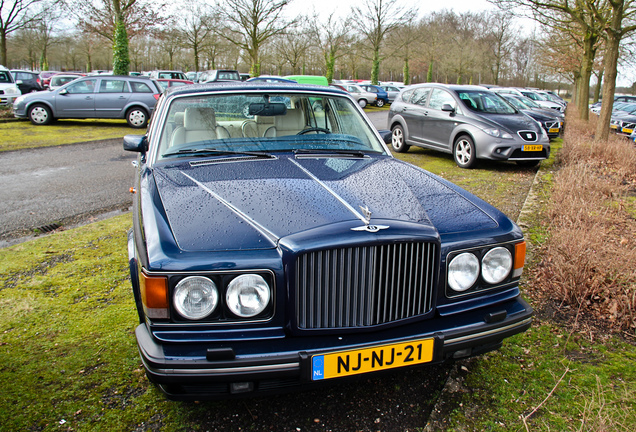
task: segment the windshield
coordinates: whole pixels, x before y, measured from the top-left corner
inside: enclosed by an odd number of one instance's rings
[[[528,105],[524,102],[522,100],[518,99],[513,96],[505,95],[503,95],[504,99],[511,104],[517,109],[520,110],[529,109],[529,105]]]
[[[176,98],[171,101],[162,130],[156,160],[196,154],[256,152],[266,153],[299,151],[334,152],[368,152],[385,153],[383,145],[349,98],[343,96],[302,93],[235,93],[198,95]]]
[[[499,114],[515,114],[516,110],[498,95],[495,93],[476,90],[474,91],[458,91],[458,95],[460,99],[469,110],[480,113]]]

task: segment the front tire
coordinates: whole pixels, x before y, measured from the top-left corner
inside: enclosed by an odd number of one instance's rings
[[[401,125],[397,125],[392,128],[392,136],[391,143],[392,147],[396,152],[403,153],[408,151],[411,145],[406,144],[404,131]]]
[[[383,107],[385,103],[384,100],[380,99],[379,98],[376,102],[376,106],[379,107]]]
[[[53,116],[51,110],[45,105],[38,104],[29,108],[28,113],[28,117],[32,124],[37,125],[46,125],[50,124],[53,120]]]
[[[461,168],[468,169],[474,167],[476,160],[476,153],[475,146],[473,141],[470,137],[466,135],[462,135],[456,139],[453,148],[453,154],[456,164]]]
[[[148,120],[148,115],[144,109],[138,107],[134,107],[127,111],[126,116],[126,120],[129,126],[133,128],[143,128],[147,126]]]
[[[365,108],[367,104],[367,103],[366,99],[362,99],[358,100],[358,103],[361,108]]]

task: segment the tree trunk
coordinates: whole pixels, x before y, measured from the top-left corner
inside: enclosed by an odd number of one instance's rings
[[[604,70],[600,70],[598,75],[597,84],[595,89],[593,103],[597,103],[599,101],[602,87]]]
[[[7,41],[6,32],[4,28],[0,28],[0,48],[1,62],[0,64],[4,65],[8,65],[7,58]]]
[[[606,141],[609,137],[611,116],[613,107],[614,94],[616,85],[617,71],[620,41],[622,37],[623,1],[611,2],[612,7],[612,20],[609,27],[606,30],[607,36],[604,59],[604,69],[605,83],[603,87],[603,102],[596,129],[595,137],[595,141]]]
[[[374,48],[372,65],[371,78],[371,83],[375,85],[379,84],[379,70],[380,62],[379,47],[375,47],[377,48]]]
[[[598,34],[587,30],[583,43],[584,50],[581,68],[581,72],[577,98],[577,107],[579,114],[579,118],[585,120],[589,120],[589,95],[591,74],[596,50],[594,47],[598,39]]]

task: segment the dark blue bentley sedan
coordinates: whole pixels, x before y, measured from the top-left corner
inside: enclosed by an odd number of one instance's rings
[[[336,89],[295,84],[238,83],[185,86],[169,89],[160,98],[146,136],[125,136],[124,149],[138,152],[133,219],[128,245],[132,286],[140,320],[136,335],[140,354],[149,378],[172,399],[203,399],[279,392],[386,370],[428,364],[480,354],[498,348],[504,339],[530,327],[532,308],[520,297],[519,282],[525,259],[525,244],[521,230],[501,212],[460,188],[421,169],[393,158],[379,135],[352,97]]]

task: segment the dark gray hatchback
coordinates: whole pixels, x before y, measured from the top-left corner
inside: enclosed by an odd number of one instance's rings
[[[540,124],[531,118],[517,110],[492,91],[480,86],[464,86],[427,83],[408,87],[402,91],[391,106],[389,114],[388,126],[392,133],[392,148],[398,152],[405,152],[413,145],[453,154],[458,167],[469,168],[474,166],[477,159],[505,160],[514,161],[523,166],[532,166],[549,157],[550,149],[549,138]]]
[[[142,128],[146,126],[156,103],[163,90],[155,81],[145,77],[137,77],[104,75],[82,77],[55,90],[39,92],[20,96],[14,101],[13,108],[15,117],[22,118],[28,118],[34,125],[46,125],[56,119],[65,118],[83,119],[88,118],[99,118],[126,119],[128,125],[134,128]]]

